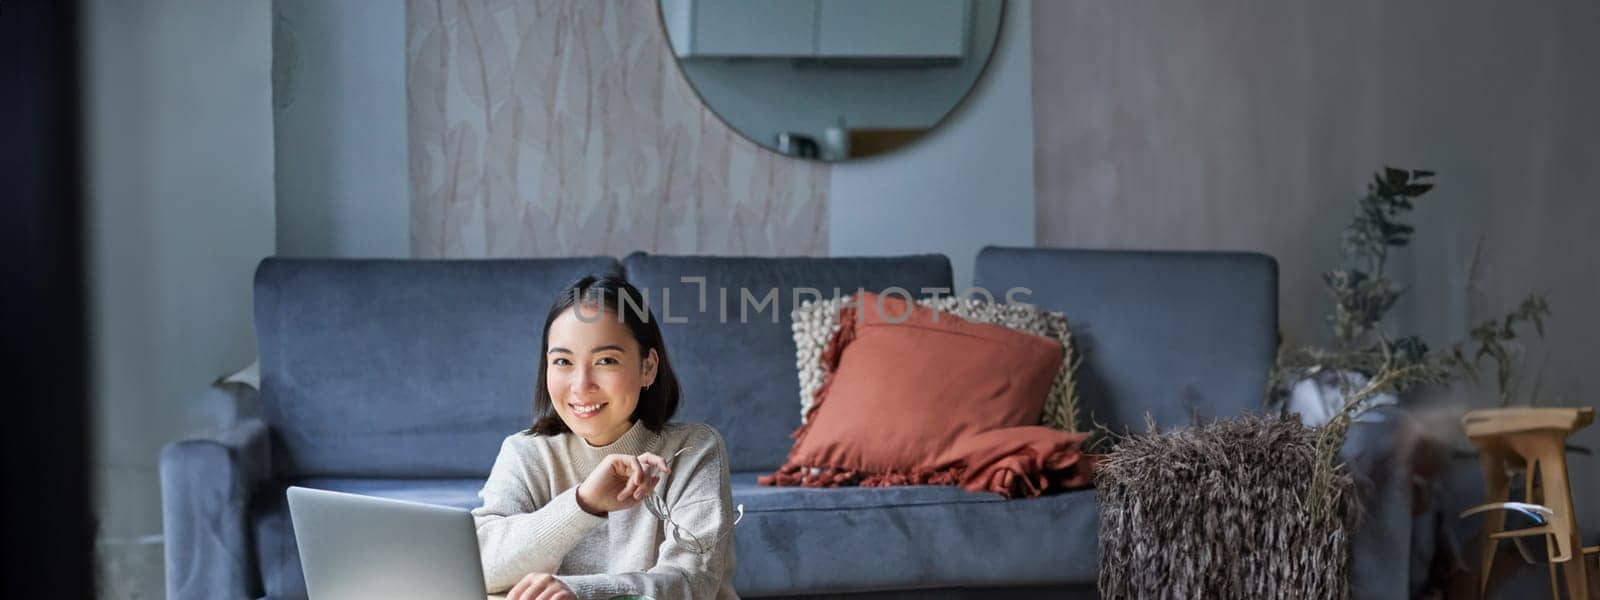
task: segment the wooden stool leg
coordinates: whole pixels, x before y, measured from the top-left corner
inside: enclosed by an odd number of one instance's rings
[[[1480,461],[1485,481],[1486,503],[1507,502],[1509,480],[1502,455],[1481,447],[1480,452]],[[1482,545],[1480,563],[1480,597],[1486,597],[1489,579],[1497,548],[1498,541],[1490,536],[1503,530],[1505,515],[1503,511],[1496,510],[1483,514]]]
[[[1555,532],[1549,544],[1553,566],[1558,559],[1565,559],[1561,564],[1568,590],[1568,598],[1588,600],[1588,590],[1587,572],[1582,555],[1582,544],[1572,500],[1565,460],[1563,438],[1556,435],[1539,436],[1530,449],[1537,453],[1537,466],[1542,488],[1541,498],[1535,502],[1551,508],[1554,514],[1550,521]]]

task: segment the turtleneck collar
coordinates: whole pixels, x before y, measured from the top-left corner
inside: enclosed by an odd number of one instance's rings
[[[660,434],[651,431],[640,418],[620,437],[610,444],[603,446],[594,446],[575,433],[568,433],[568,447],[582,477],[592,472],[607,455],[614,454],[636,455],[655,450],[659,447]]]

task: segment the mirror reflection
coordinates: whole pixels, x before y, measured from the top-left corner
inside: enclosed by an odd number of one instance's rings
[[[1003,14],[1003,0],[660,0],[662,20],[680,67],[705,104],[738,132],[761,145],[787,155],[833,162],[887,153],[922,138],[951,114],[977,83],[993,52]]]

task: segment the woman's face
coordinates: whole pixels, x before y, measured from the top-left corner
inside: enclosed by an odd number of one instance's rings
[[[625,324],[618,320],[616,313],[581,304],[566,310],[553,321],[547,336],[546,371],[547,390],[556,411],[568,428],[594,446],[608,445],[622,436],[632,425],[630,418],[636,408],[642,388],[655,380],[657,360],[654,350],[641,357],[639,345]]]

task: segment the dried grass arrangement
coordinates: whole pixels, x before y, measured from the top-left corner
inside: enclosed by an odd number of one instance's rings
[[[1124,436],[1099,464],[1096,484],[1099,509],[1099,589],[1103,598],[1349,598],[1349,540],[1360,519],[1360,504],[1353,480],[1342,465],[1333,469],[1322,494],[1310,494],[1315,473],[1328,465],[1317,449],[1317,432],[1292,419],[1251,415],[1160,433],[1151,425],[1148,434]],[[1320,506],[1306,506],[1307,498],[1315,498]]]

